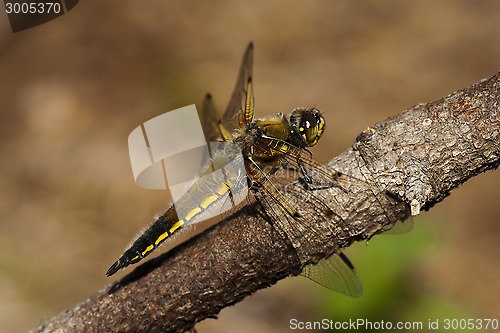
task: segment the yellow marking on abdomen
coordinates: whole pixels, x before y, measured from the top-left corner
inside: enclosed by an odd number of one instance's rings
[[[216,195],[212,195],[202,201],[201,206],[204,210],[205,209],[211,205],[209,204],[211,204],[217,200],[219,198]]]
[[[157,247],[161,241],[162,242],[165,238],[169,237],[168,236],[168,232],[165,232],[162,234],[156,239],[155,244]]]
[[[220,187],[217,191],[217,192],[219,195],[223,195],[231,188],[231,184],[229,183],[224,183],[223,186]]]
[[[170,229],[169,231],[171,234],[180,227],[184,224],[184,221],[182,220],[180,220],[174,224]]]
[[[150,245],[141,253],[143,257],[149,252],[153,250],[154,248],[154,246],[152,245]]]
[[[186,214],[185,219],[187,221],[191,220],[194,216],[201,212],[201,209],[199,207],[195,207],[197,208],[194,208]],[[178,221],[177,223],[179,223]]]

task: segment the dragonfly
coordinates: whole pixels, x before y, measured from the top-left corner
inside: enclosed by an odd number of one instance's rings
[[[178,232],[184,228],[202,221],[204,212],[222,201],[232,197],[231,193],[244,191],[252,193],[266,219],[293,241],[294,233],[307,228],[297,203],[301,201],[300,197],[292,201],[282,190],[282,185],[287,182],[299,182],[304,189],[303,193],[313,200],[326,217],[336,214],[324,201],[310,194],[318,189],[336,187],[347,193],[345,184],[354,181],[361,181],[325,166],[313,158],[309,149],[318,143],[325,130],[325,120],[321,112],[316,108],[306,108],[302,107],[294,109],[288,117],[281,113],[274,116],[261,119],[254,119],[255,105],[253,83],[253,43],[250,43],[245,51],[235,87],[224,113],[220,118],[209,93],[205,97],[200,118],[207,142],[227,142],[236,146],[238,152],[232,156],[226,152],[212,155],[213,159],[222,159],[222,164],[227,163],[226,158],[237,159],[244,164],[244,170],[238,169],[230,170],[226,178],[211,174],[194,182],[191,188],[173,205],[164,212],[148,229],[143,232],[123,254],[108,270],[106,276],[111,276],[121,269],[139,262]],[[328,258],[322,260],[316,265],[309,265],[304,268],[302,275],[330,289],[358,298],[362,292],[361,282],[353,265],[340,250]],[[280,179],[280,174],[288,174],[286,178]],[[182,213],[177,208],[182,207]]]

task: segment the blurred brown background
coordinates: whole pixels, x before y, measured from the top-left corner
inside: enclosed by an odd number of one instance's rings
[[[215,1],[200,3],[192,1],[106,1],[83,1],[65,16],[38,27],[12,35],[4,14],[0,20],[0,332],[21,332],[37,326],[40,322],[81,301],[113,280],[105,277],[106,270],[135,235],[166,205],[166,193],[139,189],[133,182],[128,158],[127,135],[140,123],[164,112],[196,102],[199,107],[204,93],[211,90],[220,109],[225,106],[233,86],[243,51],[250,39],[256,43],[254,69],[257,116],[286,112],[297,106],[316,106],[326,114],[327,130],[314,154],[324,162],[350,145],[361,130],[417,103],[432,101],[496,73],[500,68],[500,1],[406,1],[390,0],[368,1]],[[379,237],[353,251],[353,258],[365,284],[365,296],[351,305],[358,317],[370,299],[381,307],[412,307],[413,299],[429,295],[459,310],[463,317],[500,317],[500,277],[499,172],[493,171],[472,179],[435,208],[416,219],[414,233],[424,238],[422,250],[400,260],[406,265],[403,282],[409,296],[384,296],[388,304],[369,294],[382,290],[369,282],[381,264],[390,271],[394,256],[413,247],[410,235],[400,235],[400,248],[391,248],[391,237]],[[321,289],[301,279],[288,279],[222,312],[220,320],[199,324],[199,332],[289,332],[289,319],[320,320],[326,315],[319,309],[329,307],[328,318],[335,320],[335,313],[346,307],[342,297],[340,305],[328,307]],[[433,311],[433,302],[422,306],[424,319]],[[377,243],[388,247],[388,253],[375,254]],[[407,312],[404,320],[422,319]]]

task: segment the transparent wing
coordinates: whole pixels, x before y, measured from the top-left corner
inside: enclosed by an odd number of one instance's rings
[[[242,124],[242,119],[247,119],[243,122],[248,123],[253,119],[253,106],[252,79],[253,55],[253,43],[250,43],[247,48],[244,55],[238,76],[236,84],[226,109],[222,117],[222,124],[230,131],[239,128]]]
[[[220,118],[218,114],[214,105],[212,97],[210,94],[206,94],[202,107],[201,112],[199,112],[199,116],[204,133],[206,141],[209,142],[215,142],[224,141],[224,137],[220,130],[219,126],[220,122]]]
[[[341,217],[332,210],[321,197],[301,186],[297,186],[297,181],[290,182],[291,174],[295,174],[299,172],[282,168],[273,173],[267,174],[261,169],[253,170],[249,175],[253,185],[254,195],[261,208],[260,212],[279,234],[294,247],[300,260],[302,259],[302,242],[314,242],[325,237],[325,228],[334,228],[336,225],[332,223],[332,219],[335,215],[337,221],[343,221]],[[312,216],[326,225],[322,228],[318,228],[315,226],[311,226],[310,217]],[[257,171],[263,173],[259,175],[255,175]]]
[[[300,171],[298,179],[306,190],[316,190],[336,187],[346,193],[353,191],[358,192],[371,193],[378,203],[378,205],[384,212],[387,219],[392,219],[390,212],[384,207],[387,205],[401,205],[402,209],[408,211],[407,216],[409,216],[410,209],[408,204],[403,201],[398,195],[387,190],[381,189],[377,189],[376,185],[346,174],[337,171],[327,165],[323,165],[312,157],[311,153],[304,149],[300,149],[285,141],[270,137],[263,136],[259,141],[257,147],[263,151],[266,149],[271,149],[282,155],[286,165]],[[407,229],[411,224],[411,220],[405,226]]]
[[[362,286],[359,278],[353,266],[346,256],[342,253],[336,253],[326,259],[321,260],[315,265],[309,265],[304,267],[301,275],[331,290],[353,297],[360,297],[362,293]],[[301,239],[307,241],[308,237],[296,237],[305,233],[312,238],[316,237],[313,231],[308,227],[307,222],[303,220],[301,216],[292,217],[283,210],[280,205],[274,203],[272,198],[265,192],[259,190],[257,200],[264,208],[265,214],[270,220],[272,224],[278,232],[289,240],[295,249],[300,261],[300,256],[301,242],[296,240]],[[324,202],[319,198],[311,194],[311,191],[298,187],[301,191],[308,192],[307,199],[317,201],[318,207],[316,214],[319,219],[331,220],[331,214],[335,214],[331,209],[323,209]]]
[[[295,186],[302,173],[296,159],[300,156],[300,150],[294,146],[284,141],[267,137],[261,137],[253,144],[254,152],[257,156],[269,154],[269,149],[277,151],[281,157],[278,163],[271,166],[264,164],[263,169],[258,165],[247,166],[247,171],[255,189],[254,193],[263,210],[264,215],[273,226],[277,226],[276,230],[283,231],[282,235],[290,241],[292,246],[297,250],[297,255],[301,258],[301,242],[313,242],[318,239],[324,238],[324,230],[316,227],[311,228],[309,218],[312,214],[319,221],[325,221],[325,228],[335,228],[331,218],[335,216],[338,223],[343,223],[342,219],[324,200],[319,192],[314,192],[303,186]],[[335,183],[332,173],[324,169],[324,178],[328,180],[330,186]],[[318,234],[321,229],[323,234]],[[322,166],[317,162],[318,167]]]
[[[362,294],[362,285],[355,269],[347,257],[341,252],[320,261],[315,265],[309,265],[303,268],[301,275],[331,290],[353,297],[360,297]]]

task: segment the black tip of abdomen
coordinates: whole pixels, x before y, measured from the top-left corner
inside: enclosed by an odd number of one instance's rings
[[[109,277],[113,275],[119,270],[124,267],[124,264],[119,260],[118,260],[110,267],[106,273],[106,276]]]

